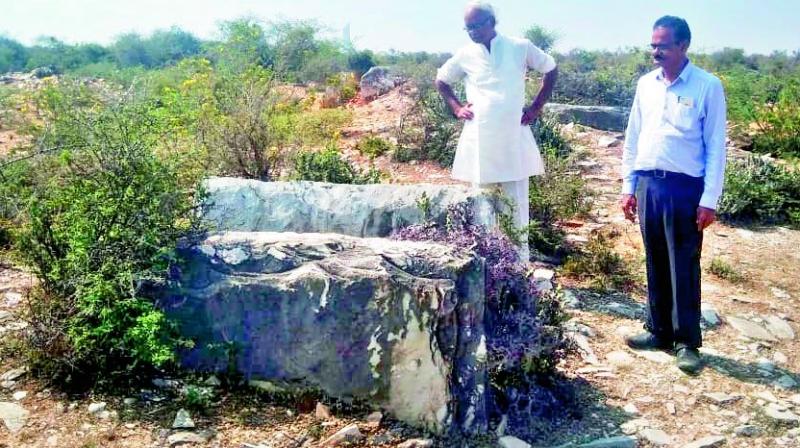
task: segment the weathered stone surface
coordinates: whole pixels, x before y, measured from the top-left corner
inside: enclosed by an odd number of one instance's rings
[[[710,393],[704,393],[703,396],[705,399],[713,404],[719,405],[723,405],[731,403],[740,400],[743,396],[736,394],[729,394],[718,392],[712,392]]]
[[[447,420],[467,429],[485,430],[486,351],[483,325],[484,273],[483,262],[442,245],[375,238],[355,238],[342,235],[253,232],[230,232],[211,236],[195,246],[181,250],[188,260],[171,289],[165,290],[159,305],[181,325],[182,335],[195,341],[194,348],[182,352],[182,363],[187,367],[204,371],[225,371],[233,357],[236,368],[248,378],[286,387],[291,385],[315,387],[334,397],[367,399],[406,422],[438,428]],[[236,347],[234,352],[225,351],[225,347]]]
[[[795,338],[795,334],[794,331],[789,323],[777,316],[771,315],[765,317],[766,325],[767,330],[779,339],[784,340],[791,340]]]
[[[195,424],[188,411],[184,409],[180,409],[176,414],[172,426],[173,429],[191,429],[195,428]]]
[[[388,92],[395,87],[401,84],[404,80],[402,77],[392,72],[388,67],[375,66],[370,68],[367,72],[362,75],[360,82],[360,90],[359,94],[362,99],[369,100]]]
[[[692,442],[683,446],[683,448],[713,448],[721,446],[726,442],[726,438],[722,436],[708,436]]]
[[[429,439],[410,439],[401,443],[396,447],[401,448],[429,448],[433,447],[433,440]]]
[[[12,433],[17,432],[23,428],[28,418],[29,412],[19,405],[15,403],[5,402],[0,402],[0,419],[2,419],[7,429]]]
[[[338,446],[344,443],[348,442],[350,443],[359,441],[364,438],[364,437],[356,424],[352,424],[340,430],[330,437],[322,442],[321,446],[329,447],[332,446]]]
[[[87,409],[89,413],[94,414],[96,414],[105,410],[107,405],[106,402],[96,402],[94,403],[90,403]]]
[[[717,311],[711,304],[707,303],[701,303],[701,315],[703,323],[712,328],[719,326],[721,320]]]
[[[476,223],[492,227],[496,225],[496,200],[484,192],[466,187],[422,184],[408,185],[375,184],[369,185],[345,185],[310,182],[265,182],[234,178],[210,178],[204,183],[208,194],[203,215],[218,231],[252,231],[314,233],[333,233],[364,237],[384,237],[401,228],[425,220],[424,212],[419,203],[423,197],[427,197],[429,217],[438,222],[444,223],[448,206],[466,202],[471,205]]]
[[[776,422],[786,424],[796,424],[800,423],[800,416],[788,410],[782,408],[778,406],[773,403],[769,403],[764,409],[764,414],[768,417]]]
[[[629,109],[621,107],[597,106],[584,106],[553,103],[547,103],[544,109],[546,113],[554,115],[560,123],[568,123],[572,122],[597,129],[611,131],[623,131],[627,125]]]
[[[651,444],[655,446],[666,446],[672,444],[672,437],[662,430],[650,428],[640,431],[639,435],[646,440]]]
[[[600,439],[585,444],[579,445],[579,448],[635,448],[637,444],[637,438],[630,436],[619,436],[615,437],[612,437]]]
[[[732,317],[727,317],[727,322],[744,336],[750,339],[761,340],[765,341],[776,342],[777,340],[772,334],[763,327],[756,323],[740,317],[730,316]]]
[[[23,367],[12,369],[7,371],[0,376],[0,381],[14,381],[16,380],[28,372],[28,368],[23,366]]]
[[[531,445],[515,437],[511,436],[505,436],[499,438],[498,443],[500,447],[505,448],[530,448]]]
[[[213,431],[201,431],[197,433],[184,431],[182,432],[178,432],[171,435],[167,438],[167,442],[170,447],[192,444],[203,444],[207,442],[216,435]]]

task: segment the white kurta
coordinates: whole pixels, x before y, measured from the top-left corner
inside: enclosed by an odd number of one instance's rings
[[[556,67],[554,59],[527,40],[507,37],[499,34],[490,42],[491,52],[482,44],[471,44],[462,48],[437,71],[437,79],[449,84],[464,80],[467,100],[472,106],[474,118],[465,122],[458,144],[452,172],[452,178],[480,184],[521,180],[544,172],[542,160],[530,127],[521,125],[522,110],[525,105],[524,82],[527,69],[533,69],[545,74]]]

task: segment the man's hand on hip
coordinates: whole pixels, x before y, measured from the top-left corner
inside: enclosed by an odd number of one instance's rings
[[[530,124],[538,118],[542,110],[536,108],[532,106],[524,107],[521,120],[521,125],[526,125],[526,126]]]
[[[635,223],[636,219],[637,207],[637,201],[634,195],[630,194],[623,194],[621,200],[621,207],[624,214],[625,218],[634,223]]]
[[[716,218],[715,210],[707,208],[701,206],[697,208],[697,221],[698,231],[702,232],[706,228],[714,222]]]
[[[468,102],[463,105],[457,108],[455,112],[455,116],[459,119],[470,120],[474,118],[474,114],[471,108],[473,104]]]

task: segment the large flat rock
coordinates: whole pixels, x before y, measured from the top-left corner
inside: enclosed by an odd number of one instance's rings
[[[250,232],[227,232],[212,235],[197,245],[181,250],[188,262],[174,277],[174,285],[164,293],[160,306],[179,323],[181,334],[194,342],[194,347],[181,353],[184,366],[195,370],[223,372],[233,368],[248,379],[269,381],[280,387],[312,387],[338,398],[367,400],[409,423],[439,429],[452,423],[469,431],[486,429],[485,392],[488,388],[485,364],[486,347],[483,323],[484,303],[484,262],[441,245],[376,238],[355,238],[337,234]],[[253,195],[259,190],[242,189]]]
[[[476,223],[492,228],[496,225],[496,201],[479,190],[463,186],[422,184],[406,185],[383,184],[353,185],[310,182],[263,182],[249,179],[215,177],[206,180],[205,186],[208,196],[203,216],[217,231],[251,231],[313,233],[333,233],[364,237],[382,237],[410,224],[422,223],[427,217],[444,224],[447,207],[464,202],[470,203]],[[424,202],[428,204],[428,208],[420,206]]]
[[[565,124],[572,122],[597,129],[609,131],[615,131],[620,132],[625,130],[627,123],[629,113],[629,109],[624,107],[602,106],[591,106],[575,105],[555,103],[549,103],[545,105],[545,112],[554,115],[558,121]]]

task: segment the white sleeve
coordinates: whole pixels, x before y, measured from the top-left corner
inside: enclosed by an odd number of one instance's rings
[[[623,147],[623,154],[621,175],[623,180],[622,191],[623,194],[635,194],[638,179],[635,173],[635,164],[638,147],[638,142],[641,129],[641,111],[639,103],[640,99],[640,81],[637,86],[626,129],[626,135]]]
[[[453,84],[463,79],[466,74],[460,62],[460,52],[458,52],[447,60],[437,71],[436,80],[444,82],[448,84]]]
[[[526,62],[528,67],[542,73],[547,73],[551,71],[556,67],[556,63],[553,57],[546,53],[529,41],[527,41],[527,47]]]
[[[726,102],[723,87],[720,81],[716,80],[706,94],[705,109],[705,118],[703,122],[703,139],[705,147],[705,161],[704,190],[699,205],[711,209],[716,209],[717,203],[722,193],[724,181],[724,174],[726,163]]]

